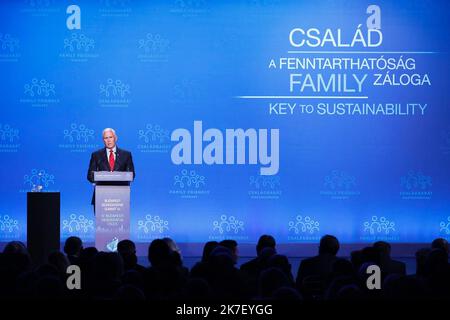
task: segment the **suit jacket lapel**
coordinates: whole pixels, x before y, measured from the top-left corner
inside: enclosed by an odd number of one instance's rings
[[[114,171],[118,171],[120,163],[121,158],[120,154],[121,156],[121,151],[117,146],[116,149],[116,156],[115,160]]]
[[[104,166],[107,170],[105,171],[110,171],[109,160],[108,162],[107,153],[107,149],[105,148],[104,147],[101,158],[104,164]]]

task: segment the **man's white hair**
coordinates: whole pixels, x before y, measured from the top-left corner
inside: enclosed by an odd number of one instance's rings
[[[117,137],[115,130],[112,128],[105,128],[104,130],[103,128],[102,135],[103,137],[106,131],[107,132],[109,131],[113,133],[113,135]]]

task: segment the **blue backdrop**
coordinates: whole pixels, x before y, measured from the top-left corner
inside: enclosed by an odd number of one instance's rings
[[[214,1],[194,0],[154,1],[1,1],[0,6],[0,174],[0,240],[26,239],[26,196],[41,175],[45,191],[61,191],[61,236],[78,235],[88,242],[94,239],[94,215],[90,204],[92,189],[86,178],[90,152],[102,147],[101,132],[104,127],[114,127],[119,137],[118,146],[132,151],[136,169],[136,179],[132,186],[132,239],[140,243],[167,235],[179,242],[195,242],[231,238],[244,242],[255,242],[262,233],[272,233],[280,243],[315,242],[325,233],[335,234],[343,242],[367,242],[382,239],[394,242],[418,242],[450,236],[450,183],[449,34],[449,1]],[[269,151],[279,146],[279,167],[275,174],[261,175],[263,164],[259,155],[256,163],[250,163],[248,153],[244,164],[175,164],[171,150],[178,142],[170,138],[175,129],[186,128],[194,137],[194,121],[202,121],[203,131],[216,127],[224,136],[227,129],[241,129],[271,134],[279,129],[279,142],[269,143]],[[259,151],[264,137],[259,136],[255,145]]]

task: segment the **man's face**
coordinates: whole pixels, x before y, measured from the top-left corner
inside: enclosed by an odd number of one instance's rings
[[[106,131],[103,135],[103,142],[104,140],[105,147],[111,149],[115,147],[117,138],[113,132],[111,131]]]

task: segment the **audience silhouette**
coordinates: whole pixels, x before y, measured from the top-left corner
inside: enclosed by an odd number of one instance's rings
[[[271,300],[335,301],[346,300],[359,301],[364,300],[435,299],[450,298],[450,271],[448,242],[442,238],[435,239],[429,247],[416,250],[416,273],[407,275],[405,263],[391,258],[391,244],[384,241],[379,241],[370,246],[351,252],[350,258],[338,257],[340,246],[338,239],[330,234],[321,237],[317,256],[302,259],[295,279],[292,273],[292,266],[287,256],[277,253],[275,238],[269,235],[261,235],[256,246],[256,257],[238,267],[239,255],[238,242],[229,238],[220,242],[212,241],[205,243],[201,259],[190,270],[183,263],[182,253],[175,241],[169,238],[152,240],[148,248],[149,268],[138,264],[135,242],[125,239],[118,243],[117,252],[100,252],[93,247],[83,248],[83,241],[77,237],[70,237],[65,241],[64,252],[52,252],[48,257],[46,264],[34,266],[24,243],[17,241],[8,242],[0,256],[0,299],[56,299],[121,300],[176,300],[209,301],[242,299]],[[81,290],[69,290],[66,285],[68,277],[66,271],[69,265],[78,265],[82,272]],[[381,269],[381,290],[369,290],[367,283],[369,276],[366,269],[375,264]]]

